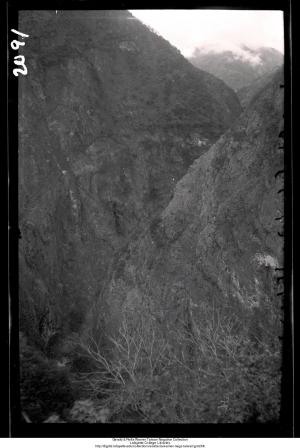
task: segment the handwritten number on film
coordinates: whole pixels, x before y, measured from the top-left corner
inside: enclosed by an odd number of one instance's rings
[[[19,76],[19,73],[23,75],[27,75],[27,68],[25,64],[25,58],[23,55],[19,55],[14,57],[14,64],[18,66],[20,66],[20,68],[15,68],[13,71],[14,76]],[[21,46],[25,46],[25,42],[24,42],[14,39],[10,44],[12,49],[18,51]],[[29,35],[25,34],[13,29],[11,29],[11,31],[19,36],[23,39],[29,37]]]

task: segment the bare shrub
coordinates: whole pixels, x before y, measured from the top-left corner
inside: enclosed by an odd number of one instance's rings
[[[225,315],[207,306],[201,310],[201,318],[196,319],[190,306],[190,301],[186,300],[186,311],[171,329],[167,324],[168,315],[159,320],[142,309],[124,312],[122,323],[117,334],[111,340],[111,351],[104,355],[96,341],[91,337],[86,341],[80,341],[80,347],[95,364],[95,372],[83,373],[81,379],[91,397],[97,399],[101,398],[101,405],[110,410],[111,421],[124,422],[128,414],[133,412],[137,421],[150,423],[233,422],[243,422],[255,419],[259,421],[275,421],[279,415],[280,389],[280,364],[281,356],[278,343],[276,351],[263,340],[258,340],[256,344],[249,338],[246,327],[235,314]]]

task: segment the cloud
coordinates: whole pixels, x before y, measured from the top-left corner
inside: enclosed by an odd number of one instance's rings
[[[258,53],[254,53],[248,47],[244,46],[240,46],[233,44],[229,42],[222,42],[222,45],[214,44],[207,44],[203,46],[198,47],[194,50],[193,54],[199,53],[204,54],[213,53],[217,53],[223,51],[227,51],[233,53],[233,58],[238,59],[249,62],[254,65],[258,65],[262,63],[261,57]]]
[[[130,12],[144,23],[150,26],[181,51],[187,57],[191,55],[196,47],[204,47],[209,48],[214,51],[230,50],[244,58],[251,58],[251,54],[240,48],[243,44],[254,49],[262,46],[271,47],[280,51],[283,53],[283,11],[226,10],[199,10],[131,10]]]

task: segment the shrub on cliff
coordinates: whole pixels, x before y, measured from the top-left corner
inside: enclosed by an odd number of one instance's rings
[[[86,376],[84,381],[92,397],[96,397],[100,391],[102,395],[101,404],[110,409],[111,421],[126,422],[129,414],[135,413],[135,421],[151,423],[189,423],[246,422],[250,421],[269,422],[278,420],[280,404],[280,352],[260,340],[255,346],[248,336],[243,322],[238,322],[238,317],[222,315],[207,308],[203,313],[201,323],[197,325],[189,325],[185,322],[171,328],[167,332],[148,314],[134,310],[134,315],[126,312],[118,334],[112,341],[113,349],[109,357],[101,352],[101,348],[92,340],[81,345],[88,355],[98,366],[98,371]]]

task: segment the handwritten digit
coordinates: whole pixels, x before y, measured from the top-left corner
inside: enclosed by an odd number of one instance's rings
[[[13,40],[11,43],[11,48],[14,50],[18,50],[20,46],[24,46],[25,44],[25,42],[20,42],[17,40]]]
[[[14,29],[11,29],[12,32],[21,36],[22,37],[29,37],[29,35],[22,33]]]

